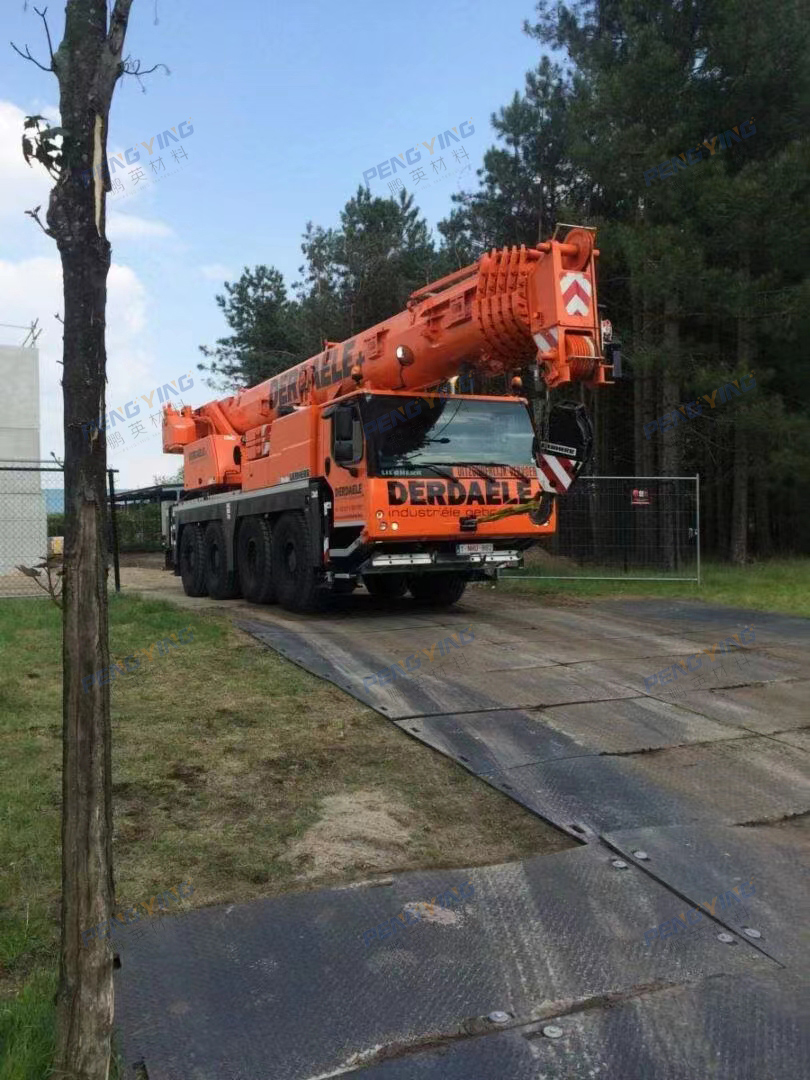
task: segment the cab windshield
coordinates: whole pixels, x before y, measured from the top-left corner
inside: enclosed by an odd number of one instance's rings
[[[435,468],[462,464],[532,466],[534,433],[529,412],[523,403],[512,401],[480,401],[458,396],[439,398],[376,395],[361,401],[363,427],[369,449],[369,465],[373,475],[384,476],[419,475],[435,475]]]

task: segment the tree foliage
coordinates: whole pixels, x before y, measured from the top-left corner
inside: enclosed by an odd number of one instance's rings
[[[809,434],[810,369],[799,362],[807,322],[810,258],[808,101],[808,23],[792,0],[779,0],[765,8],[740,0],[705,4],[664,0],[587,0],[571,5],[543,0],[525,31],[558,59],[542,54],[536,70],[527,74],[525,91],[492,119],[501,145],[486,152],[478,194],[453,198],[457,206],[438,230],[461,245],[528,243],[549,233],[555,219],[599,226],[600,296],[622,338],[631,378],[594,399],[600,434],[600,472],[664,475],[702,474],[706,506],[704,546],[741,562],[749,553],[808,546],[809,533],[796,528],[798,506],[810,492]],[[691,423],[644,439],[643,425],[749,371],[755,371],[758,392]],[[703,143],[703,160],[670,177],[645,179],[644,171]],[[753,118],[756,136],[721,149],[711,139]]]
[[[456,267],[445,250],[437,251],[426,223],[414,206],[412,197],[402,192],[398,199],[375,198],[362,186],[342,210],[338,228],[324,228],[308,222],[302,238],[303,263],[290,300],[281,273],[273,267],[246,268],[236,284],[225,283],[225,292],[215,298],[232,332],[230,336],[220,339],[214,348],[200,346],[207,362],[199,365],[218,389],[253,385],[321,351],[325,340],[340,341],[385,319],[403,309],[411,292]]]

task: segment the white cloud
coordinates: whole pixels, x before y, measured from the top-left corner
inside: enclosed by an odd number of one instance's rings
[[[62,325],[53,315],[63,313],[61,260],[55,255],[51,257],[37,257],[16,262],[0,260],[0,322],[25,325],[38,318],[42,333],[37,342],[40,352],[41,449],[45,458],[54,449],[60,457],[63,449],[61,380],[62,370]],[[154,374],[151,353],[143,338],[146,322],[146,295],[142,283],[130,268],[113,263],[108,277],[107,333],[108,377],[107,402],[114,396],[125,401],[144,390],[148,392],[159,380]],[[1,330],[3,343],[21,343],[24,331]]]
[[[174,231],[171,227],[156,219],[149,219],[129,214],[111,211],[107,220],[107,230],[110,240],[168,238],[174,236]]]
[[[209,281],[214,281],[220,284],[227,280],[233,280],[234,276],[228,267],[223,264],[217,263],[212,263],[199,267],[199,273],[202,278]]]

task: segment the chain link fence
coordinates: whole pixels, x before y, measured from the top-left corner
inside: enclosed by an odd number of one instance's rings
[[[0,461],[0,597],[46,596],[46,592],[37,581],[46,581],[45,573],[40,571],[39,578],[23,572],[19,567],[32,571],[38,568],[49,555],[59,558],[63,552],[64,532],[64,473],[62,467],[53,462],[25,461]],[[114,470],[108,470],[108,546],[110,564],[115,573],[116,590],[119,588],[118,549],[114,507]]]
[[[177,502],[183,490],[183,484],[162,484],[133,490],[117,492],[115,497],[116,513],[120,550],[125,553],[159,552],[163,550],[161,519],[161,506],[163,502]]]
[[[557,532],[539,547],[526,552],[524,570],[500,572],[503,579],[518,577],[566,580],[659,580],[700,582],[700,500],[699,477],[623,477],[581,476],[567,495],[557,500],[558,522]]]

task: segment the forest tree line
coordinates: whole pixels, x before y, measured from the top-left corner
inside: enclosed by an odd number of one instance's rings
[[[273,266],[255,266],[216,297],[232,333],[204,351],[203,368],[217,389],[249,386],[320,351],[325,340],[341,341],[404,309],[409,293],[473,260],[488,248],[533,243],[551,236],[558,221],[598,227],[600,304],[622,343],[622,378],[594,393],[579,387],[554,390],[551,400],[578,396],[589,405],[597,428],[593,471],[603,475],[700,476],[703,551],[734,561],[810,550],[810,515],[803,512],[810,493],[810,165],[810,20],[794,0],[757,5],[747,0],[587,0],[568,6],[543,0],[522,29],[538,43],[538,65],[525,76],[525,89],[492,115],[497,144],[486,150],[475,193],[452,195],[452,209],[434,236],[406,190],[396,198],[375,198],[363,187],[348,201],[335,228],[306,224],[300,278],[290,290]],[[712,400],[713,391],[744,379],[747,393],[724,392]],[[652,426],[681,405],[684,422]]]

